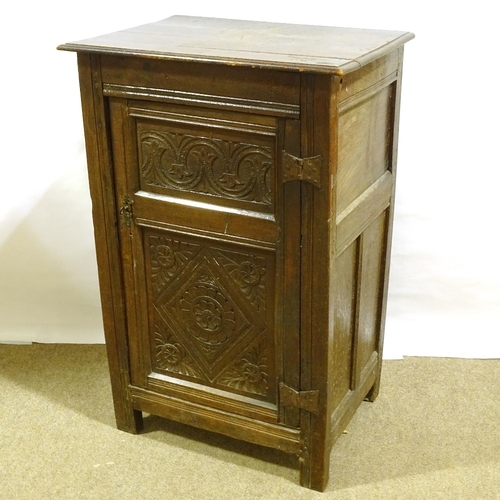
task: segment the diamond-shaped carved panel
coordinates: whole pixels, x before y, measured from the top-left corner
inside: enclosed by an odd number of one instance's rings
[[[216,377],[234,361],[238,355],[266,329],[265,319],[256,315],[252,308],[252,303],[235,281],[215,259],[212,251],[205,247],[198,252],[170,282],[166,284],[154,302],[155,307],[164,321],[210,382],[214,381]]]

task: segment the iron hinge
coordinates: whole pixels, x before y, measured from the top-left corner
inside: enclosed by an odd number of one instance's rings
[[[319,414],[319,390],[305,391],[297,391],[293,389],[281,382],[279,385],[279,397],[281,406],[290,407],[301,409],[315,414]]]
[[[282,153],[283,175],[283,182],[294,181],[303,181],[308,182],[319,188],[321,187],[321,173],[323,160],[321,155],[304,158],[298,158],[284,151]]]

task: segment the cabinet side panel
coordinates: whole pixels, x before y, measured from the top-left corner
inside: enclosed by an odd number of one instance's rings
[[[335,194],[336,219],[335,244],[336,263],[332,286],[336,294],[346,294],[340,299],[336,297],[334,321],[334,347],[347,350],[347,335],[352,334],[351,352],[346,354],[350,360],[350,388],[344,378],[348,372],[347,362],[336,360],[333,364],[334,378],[342,389],[332,388],[334,398],[331,419],[331,434],[333,442],[340,436],[359,405],[366,398],[374,400],[378,392],[380,376],[385,306],[387,298],[387,281],[396,166],[398,122],[403,50],[401,48],[344,77],[337,101],[338,123],[338,164]]]
[[[389,85],[383,88],[373,95],[367,98],[343,111],[339,119],[339,159],[337,184],[338,188],[337,197],[337,213],[341,213],[360,196],[390,168],[392,145],[392,116],[393,86]]]
[[[359,301],[359,307],[355,343],[355,369],[353,387],[359,387],[371,372],[376,361],[379,342],[383,294],[383,274],[385,267],[387,229],[387,211],[384,211],[363,233],[360,239],[360,272],[358,293]]]
[[[333,276],[335,293],[334,312],[334,326],[333,355],[332,359],[333,365],[332,404],[335,409],[351,388],[353,339],[356,325],[357,281],[358,275],[358,240],[355,240],[336,260],[335,272]]]
[[[362,92],[367,92],[380,82],[383,87],[389,82],[394,80],[399,70],[400,59],[399,55],[401,48],[396,50],[364,66],[358,70],[342,76],[342,86],[338,95],[338,102],[342,104],[346,101],[353,99],[353,96],[358,95]]]

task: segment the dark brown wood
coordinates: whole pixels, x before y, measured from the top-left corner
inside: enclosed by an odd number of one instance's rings
[[[102,86],[99,61],[99,57],[79,52],[78,61],[89,179],[92,201],[96,248],[104,327],[117,425],[120,429],[134,433],[139,432],[142,427],[142,413],[132,407],[129,388],[130,380],[130,369],[128,359],[126,319],[126,312],[123,307],[123,285],[120,272],[117,272],[121,265],[120,249],[117,245],[117,215],[114,209],[115,192],[108,133],[106,124],[107,120],[105,105],[102,94]]]
[[[59,47],[77,51],[104,322],[117,424],[121,430],[139,432],[143,411],[298,455],[301,485],[322,491],[328,483],[331,448],[364,398],[374,400],[379,390],[392,223],[403,44],[414,36],[409,33],[258,23],[175,16],[164,21]]]

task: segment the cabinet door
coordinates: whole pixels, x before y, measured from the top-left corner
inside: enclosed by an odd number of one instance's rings
[[[168,397],[159,399],[164,406],[173,401],[189,401],[191,409],[207,407],[267,422],[298,426],[298,416],[294,409],[279,409],[277,389],[280,380],[298,390],[299,380],[299,290],[300,222],[299,187],[292,183],[283,184],[280,172],[281,150],[295,153],[299,128],[298,120],[263,115],[157,102],[111,98],[109,102],[117,208],[121,215],[120,233],[133,393],[146,399],[157,393]],[[187,412],[179,412],[173,417],[193,423]]]

